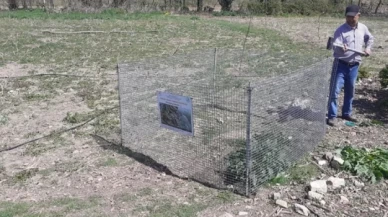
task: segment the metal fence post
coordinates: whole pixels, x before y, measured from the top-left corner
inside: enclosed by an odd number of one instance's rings
[[[247,111],[246,136],[246,196],[249,196],[250,192],[250,183],[251,163],[251,104],[252,88],[250,84],[250,82],[247,89],[248,98]]]
[[[122,87],[120,87],[120,68],[118,63],[116,66],[116,71],[119,85],[118,86],[118,90],[119,94],[118,95],[119,107],[119,111],[120,127],[121,146],[124,146],[123,135],[123,120],[122,113],[121,90]]]
[[[213,79],[213,86],[215,92],[216,86],[216,81],[217,65],[217,48],[214,48],[214,64]]]

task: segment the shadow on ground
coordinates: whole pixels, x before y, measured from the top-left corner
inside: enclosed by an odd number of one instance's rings
[[[175,176],[166,166],[157,162],[150,157],[145,155],[141,153],[135,152],[128,148],[119,144],[116,144],[110,141],[109,141],[102,137],[94,134],[95,135],[91,135],[100,146],[105,150],[110,150],[116,152],[116,153],[125,155],[135,160],[144,165],[152,168],[160,172],[163,172],[167,174],[167,175],[171,175]]]
[[[388,125],[388,90],[380,89],[372,89],[365,87],[356,90],[356,94],[364,97],[354,100],[353,105],[357,109],[359,114],[363,114],[368,119],[380,121]]]
[[[92,133],[92,137],[96,142],[99,145],[105,150],[110,150],[115,152],[119,154],[125,155],[135,160],[144,165],[152,168],[156,170],[156,171],[163,172],[167,175],[168,175],[184,180],[191,180],[201,184],[207,187],[208,187],[221,190],[222,189],[213,184],[206,182],[190,177],[188,178],[179,176],[175,174],[166,166],[155,161],[155,160],[148,156],[141,153],[132,151],[130,148],[120,145],[122,144],[117,144],[106,139],[98,135]]]

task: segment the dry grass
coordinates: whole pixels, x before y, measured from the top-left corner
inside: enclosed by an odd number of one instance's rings
[[[21,76],[45,73],[58,73],[89,77],[36,76],[1,80],[0,105],[0,135],[0,148],[15,145],[63,129],[69,128],[106,109],[118,105],[117,83],[115,69],[117,63],[173,54],[177,48],[187,51],[217,47],[242,48],[249,20],[245,18],[224,18],[218,20],[192,16],[175,16],[160,14],[150,14],[87,16],[75,14],[49,15],[45,14],[27,15],[31,19],[17,19],[25,16],[14,13],[15,19],[0,15],[0,76]],[[116,147],[111,143],[95,139],[91,134],[96,134],[116,144],[120,143],[118,109],[102,114],[89,124],[79,129],[47,138],[12,151],[0,153],[5,183],[0,179],[0,216],[28,215],[107,216],[192,216],[204,209],[237,200],[243,205],[243,199],[228,192],[220,192],[196,183],[166,175],[132,159],[129,152]],[[316,24],[317,18],[266,18],[253,18],[253,25],[246,44],[247,48],[261,49],[269,52],[269,56],[281,52],[298,57],[318,57],[329,53],[324,48],[327,37],[342,20],[331,18],[322,18],[319,33]],[[388,33],[388,23],[377,20],[364,20],[378,39],[376,46],[388,47],[387,41],[382,40]],[[65,31],[97,30],[102,31],[131,31],[131,34],[45,34],[42,30]],[[369,68],[377,70],[387,59],[386,53],[365,59],[365,63]],[[263,204],[262,210],[271,210]]]

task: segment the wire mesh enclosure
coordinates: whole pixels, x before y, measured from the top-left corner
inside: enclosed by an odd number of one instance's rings
[[[309,60],[293,56],[291,61],[282,54],[278,56],[260,51],[225,50],[192,51],[190,54],[178,53],[168,57],[162,57],[140,62],[120,64],[118,66],[122,144],[136,152],[146,155],[167,168],[172,174],[197,181],[220,189],[231,189],[236,192],[248,195],[255,192],[260,185],[288,168],[303,155],[315,147],[323,137],[325,132],[326,101],[330,64],[330,59],[319,60],[313,58]],[[159,92],[190,98],[192,103],[192,116],[182,115],[178,107],[157,104]],[[192,136],[161,127],[162,122],[184,129],[180,124],[183,120],[193,124]]]

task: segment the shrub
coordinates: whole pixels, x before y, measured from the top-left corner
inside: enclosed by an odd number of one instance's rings
[[[260,134],[255,134],[252,139],[251,148],[251,166],[252,170],[250,176],[250,187],[258,187],[258,185],[274,177],[278,174],[291,166],[288,154],[291,153],[289,149],[290,147],[290,141],[287,136],[280,132],[268,132]],[[228,185],[238,183],[246,184],[246,173],[247,169],[246,162],[246,149],[243,144],[239,144],[240,148],[235,152],[230,153],[225,159],[227,166],[225,174],[225,183]]]
[[[384,88],[388,87],[388,63],[379,73],[380,83],[383,88]]]
[[[367,68],[363,67],[361,67],[358,72],[358,75],[357,80],[363,79],[365,78],[369,78],[370,76],[369,70]]]

